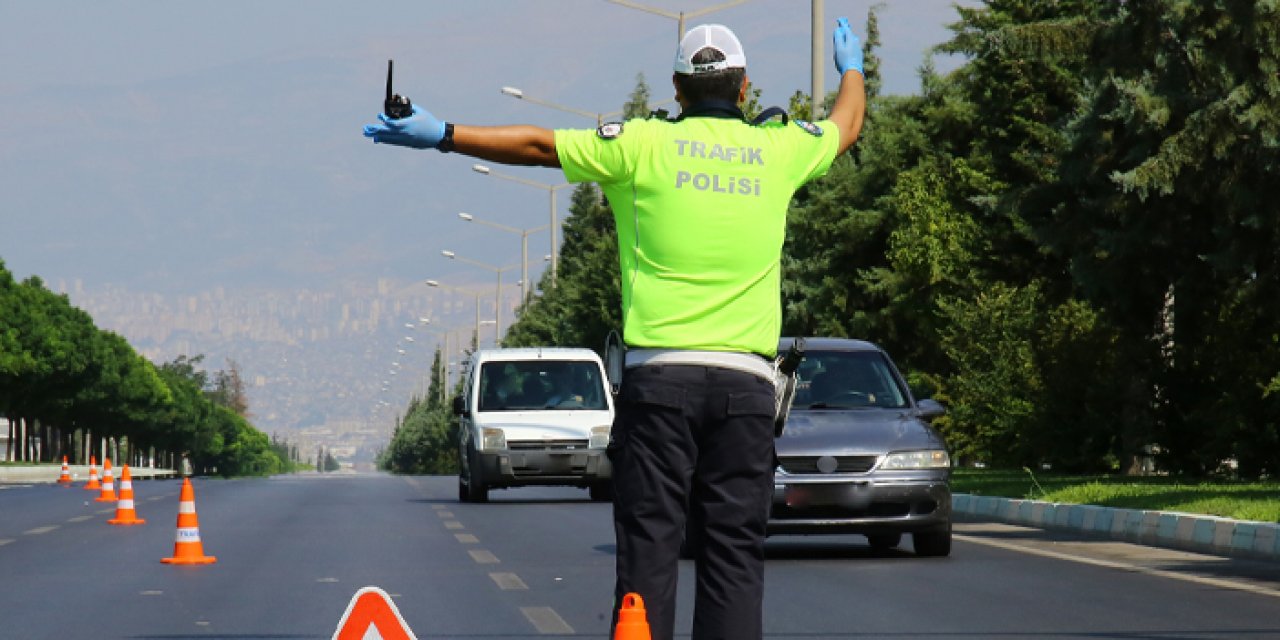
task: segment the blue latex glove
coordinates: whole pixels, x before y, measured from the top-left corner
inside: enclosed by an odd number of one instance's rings
[[[860,74],[865,75],[863,71],[863,52],[859,38],[852,32],[847,18],[842,17],[837,20],[837,26],[833,35],[833,54],[835,66],[842,77],[847,70],[855,70]]]
[[[392,119],[383,114],[377,115],[382,124],[364,125],[364,136],[372,139],[376,143],[383,143],[420,149],[435,148],[441,141],[445,133],[445,123],[414,103],[412,107],[413,115],[400,119]]]

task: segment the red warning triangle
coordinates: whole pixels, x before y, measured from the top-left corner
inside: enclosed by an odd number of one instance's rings
[[[416,640],[416,637],[401,616],[390,596],[380,588],[373,586],[367,586],[356,592],[349,604],[333,636],[333,640]]]

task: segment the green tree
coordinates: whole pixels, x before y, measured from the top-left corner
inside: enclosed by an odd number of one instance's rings
[[[564,241],[561,248],[558,279],[554,287],[550,287],[549,274],[544,274],[540,287],[543,294],[521,308],[518,318],[503,339],[504,346],[556,345],[586,347],[601,351],[609,331],[621,329],[621,309],[617,241],[612,211],[604,204],[600,190],[594,184],[581,184],[573,192],[569,215],[564,224]]]

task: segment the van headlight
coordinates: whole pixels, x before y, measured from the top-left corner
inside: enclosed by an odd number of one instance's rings
[[[608,425],[591,427],[588,445],[590,449],[603,449],[609,444],[611,427]]]
[[[920,469],[949,468],[951,464],[948,453],[944,450],[923,450],[918,451],[899,452],[888,454],[881,465],[881,469],[897,470]]]
[[[507,448],[504,431],[499,428],[484,428],[482,431],[482,439],[481,448],[484,450],[499,450]]]

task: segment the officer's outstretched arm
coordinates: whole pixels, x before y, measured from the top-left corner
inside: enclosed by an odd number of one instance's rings
[[[455,151],[474,157],[505,164],[561,167],[556,151],[554,132],[550,129],[529,125],[494,126],[490,127],[456,125],[454,131]]]
[[[555,167],[560,166],[555,147],[555,139],[553,130],[527,125],[485,127],[447,124],[418,105],[412,105],[412,116],[394,120],[383,114],[379,115],[380,124],[364,126],[364,136],[378,143],[422,149],[435,148],[457,152],[498,163]]]
[[[857,139],[861,130],[865,112],[865,95],[864,80],[861,73],[850,69],[842,77],[838,93],[830,115],[829,119],[835,122],[840,132],[839,153],[844,153]]]
[[[861,129],[865,112],[866,98],[863,73],[863,53],[859,39],[852,31],[846,18],[841,17],[837,21],[837,26],[833,34],[833,59],[841,78],[840,85],[836,100],[829,117],[840,128],[840,153],[844,152],[856,141]]]

